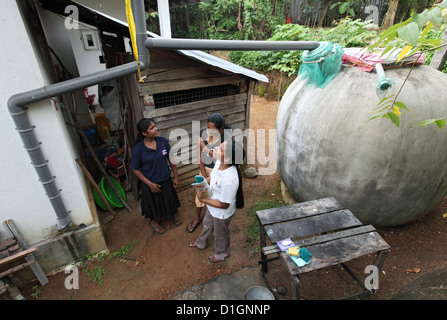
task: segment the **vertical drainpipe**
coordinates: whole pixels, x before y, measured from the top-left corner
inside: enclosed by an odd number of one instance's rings
[[[49,85],[45,87],[13,95],[8,100],[7,104],[9,112],[13,120],[27,152],[29,156],[54,210],[56,214],[57,220],[56,226],[59,231],[69,227],[72,223],[67,210],[62,200],[60,192],[55,181],[55,177],[50,171],[47,162],[34,132],[35,127],[32,126],[26,113],[27,105],[33,103],[73,91],[132,74],[134,74],[139,70],[137,61],[126,64],[77,78]],[[145,17],[144,4],[143,0],[133,0],[134,13],[137,31],[137,39],[140,43],[141,49],[140,70],[149,67],[149,51],[141,44],[146,40],[147,36]],[[142,29],[144,25],[144,32]],[[145,37],[141,34],[144,33]]]
[[[135,24],[136,38],[138,53],[138,57],[140,65],[141,70],[148,68],[150,61],[150,57],[149,50],[144,44],[148,37],[147,32],[144,2],[143,0],[136,0],[138,1],[132,0],[132,8]]]
[[[159,17],[159,21],[161,37],[166,38],[172,38],[171,30],[170,11],[169,5],[169,1],[161,0],[157,0],[157,4]]]

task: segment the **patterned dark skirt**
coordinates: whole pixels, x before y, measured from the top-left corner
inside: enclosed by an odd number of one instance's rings
[[[173,186],[172,178],[170,178],[158,184],[161,185],[161,193],[153,193],[147,185],[141,182],[141,209],[142,215],[146,218],[160,222],[163,220],[172,220],[177,213],[178,215],[178,209],[180,206],[180,202],[176,190]]]

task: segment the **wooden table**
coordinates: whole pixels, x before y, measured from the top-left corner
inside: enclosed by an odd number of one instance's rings
[[[260,227],[261,260],[259,262],[262,266],[263,273],[268,271],[267,263],[280,258],[284,263],[291,277],[292,285],[293,299],[300,299],[300,286],[299,275],[308,272],[340,264],[354,279],[360,287],[362,291],[344,298],[357,298],[370,295],[373,291],[367,289],[364,283],[345,263],[351,260],[370,254],[377,254],[373,264],[380,271],[390,247],[380,236],[372,225],[363,225],[349,210],[342,207],[335,198],[331,197],[263,210],[256,212]],[[279,249],[277,242],[288,238],[292,239],[295,245],[306,248],[312,255],[311,262],[303,267],[298,267],[287,254]],[[270,240],[271,245],[267,246],[266,237]],[[270,255],[275,255],[274,259],[266,257]],[[364,279],[369,275],[365,274]]]

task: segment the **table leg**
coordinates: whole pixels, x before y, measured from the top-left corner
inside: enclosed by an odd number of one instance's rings
[[[378,253],[374,262],[374,265],[378,268],[379,272],[382,268],[385,260],[387,256],[389,250],[385,250],[378,252]]]
[[[297,275],[293,276],[291,276],[292,295],[292,299],[295,300],[299,300],[300,298],[300,287],[299,276]]]
[[[341,263],[341,265],[351,276],[355,281],[363,290],[367,290],[367,288],[365,286],[363,281],[344,263]]]
[[[267,257],[266,256],[263,252],[262,247],[263,249],[266,245],[266,234],[264,229],[262,225],[259,222],[260,232],[260,246],[261,262],[262,270],[265,274],[268,271],[267,262],[265,261]]]

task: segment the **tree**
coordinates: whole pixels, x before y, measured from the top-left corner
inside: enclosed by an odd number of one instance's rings
[[[216,39],[263,40],[268,38],[271,34],[274,27],[282,17],[278,19],[277,12],[282,11],[277,8],[280,3],[276,0],[210,0],[208,1],[199,3],[199,7],[207,18],[206,24],[208,25],[209,38]]]
[[[324,22],[324,19],[331,4],[331,0],[326,0],[322,2],[324,3],[324,5],[322,10],[318,24],[318,27],[322,27]]]
[[[397,10],[399,2],[399,0],[390,0],[389,3],[387,12],[383,21],[382,27],[385,29],[386,29],[393,25]]]

